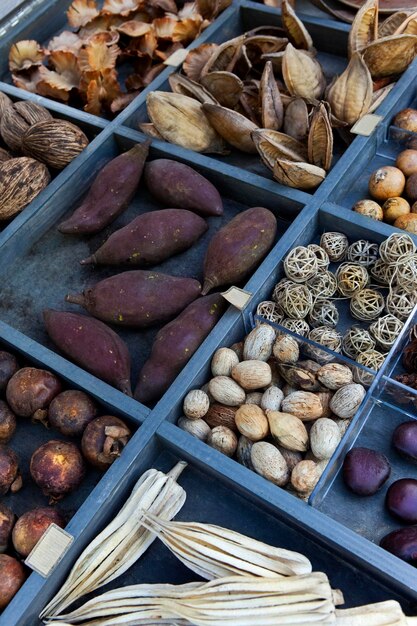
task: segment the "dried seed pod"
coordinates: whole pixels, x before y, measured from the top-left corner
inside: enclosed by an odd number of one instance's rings
[[[6,107],[0,120],[0,133],[5,143],[15,152],[21,151],[22,145],[22,138],[30,126],[40,121],[48,121],[53,119],[48,110],[34,102],[22,101]]]
[[[64,516],[59,510],[49,507],[38,507],[24,513],[17,521],[13,529],[12,539],[15,550],[23,557],[27,557],[37,543],[48,528],[53,523],[62,528],[66,525]]]
[[[244,404],[236,411],[235,418],[236,427],[240,433],[252,441],[259,441],[266,438],[269,433],[269,429],[268,420],[263,411],[259,406],[251,404],[252,405]]]
[[[233,367],[239,363],[239,359],[235,351],[229,348],[219,348],[214,354],[212,358],[211,365],[211,371],[213,376],[230,376]]]
[[[283,132],[288,135],[299,141],[303,141],[307,136],[309,129],[309,114],[305,100],[301,98],[293,98],[287,105],[285,110]]]
[[[381,38],[367,45],[362,51],[364,61],[369,69],[373,79],[380,78],[403,73],[415,57],[417,50],[417,39],[415,35],[407,34],[400,34]]]
[[[282,412],[291,413],[303,421],[307,421],[319,418],[323,413],[323,408],[319,397],[314,394],[315,393],[304,391],[295,391],[285,397],[281,405]]]
[[[364,387],[360,384],[352,383],[342,387],[335,393],[330,402],[330,407],[334,414],[344,419],[353,417],[361,404],[366,394]]]
[[[250,332],[245,338],[243,350],[243,360],[252,360],[267,361],[271,356],[276,333],[273,327],[268,324],[260,324]]]
[[[0,221],[9,219],[21,211],[47,186],[50,181],[50,176],[49,172],[45,166],[34,159],[26,157],[17,157],[0,163]]]
[[[65,120],[60,120],[54,119],[39,122],[30,126],[23,136],[22,141],[22,149],[24,153],[34,158],[52,168],[58,169],[62,169],[67,165],[85,149],[89,142],[88,139],[78,126]]]
[[[367,0],[357,13],[350,29],[348,40],[348,58],[350,59],[355,52],[359,52],[378,37],[378,4],[377,0]]]
[[[183,404],[183,409],[185,416],[189,419],[198,419],[204,417],[208,411],[210,406],[209,396],[203,391],[196,389],[188,392],[184,399]]]
[[[232,109],[237,105],[242,94],[243,93],[244,85],[240,78],[237,75],[230,72],[222,71],[215,71],[207,74],[201,79],[201,83],[208,91],[214,97],[215,101],[206,99],[200,101],[203,103],[207,103],[224,106]]]
[[[326,83],[320,64],[306,52],[302,50],[298,50],[289,43],[285,50],[282,63],[282,71],[285,83],[288,90],[291,95],[313,100],[321,97],[324,91]]]
[[[235,64],[240,55],[242,46],[246,37],[245,35],[241,35],[229,40],[213,49],[209,58],[201,70],[201,76],[204,76],[210,72],[217,71],[227,71],[232,72]]]
[[[333,156],[333,133],[328,113],[326,107],[323,103],[319,103],[314,109],[310,124],[310,128],[308,136],[308,160],[313,164],[327,171],[330,169]]]
[[[287,0],[282,0],[281,6],[283,27],[291,43],[297,48],[309,50],[313,49],[313,42],[311,37],[301,20],[297,16],[294,10]]]
[[[228,143],[239,150],[250,153],[256,153],[256,148],[251,137],[251,132],[259,127],[243,115],[231,109],[217,105],[206,103],[202,105],[202,109],[211,125],[220,136]]]
[[[245,391],[233,379],[226,376],[215,376],[209,383],[209,390],[215,401],[228,406],[239,406],[244,404],[246,396]]]
[[[291,484],[296,491],[307,494],[313,491],[320,477],[320,473],[315,462],[310,460],[303,460],[295,466],[291,473]]]
[[[277,361],[281,363],[292,364],[297,362],[299,358],[299,349],[297,341],[289,335],[282,335],[277,337],[273,346],[273,354]]]
[[[301,420],[292,414],[268,410],[267,417],[271,434],[275,441],[283,447],[290,450],[304,452],[308,449],[309,435],[305,426]]]
[[[283,133],[277,131],[266,129],[256,129],[251,134],[252,139],[256,147],[263,162],[269,169],[273,170],[276,159],[280,158],[292,161],[307,161],[307,152],[304,145],[292,137]]]
[[[334,394],[330,391],[318,391],[316,394],[319,398],[321,402],[323,408],[323,412],[322,417],[329,418],[333,416],[332,412],[330,408],[330,401]]]
[[[382,22],[380,24],[378,28],[378,37],[384,37],[389,36],[394,34],[395,32],[407,18],[410,14],[406,11],[397,11],[390,15]]]
[[[275,446],[266,442],[262,441],[254,443],[251,449],[251,461],[256,472],[268,480],[281,487],[286,485],[289,479],[289,472],[287,464],[283,456]]]
[[[375,220],[382,221],[384,216],[382,207],[376,202],[368,199],[363,199],[365,200],[360,200],[353,205],[352,210],[360,214]]]
[[[330,459],[340,442],[341,438],[341,434],[337,424],[333,420],[326,418],[320,418],[315,421],[309,433],[311,449],[315,457],[320,460]]]
[[[261,106],[262,128],[279,131],[282,126],[284,117],[284,109],[280,94],[274,75],[271,61],[267,61],[265,64],[260,83],[259,92]]]
[[[0,502],[0,553],[4,553],[7,549],[9,545],[14,524],[16,520],[16,517],[12,510],[5,505]]]
[[[218,103],[215,97],[206,89],[200,84],[182,74],[174,73],[169,76],[168,79],[172,92],[177,93],[197,99],[200,103],[209,102],[216,104]],[[143,128],[149,126],[149,124],[139,124],[140,128],[145,132]]]
[[[233,367],[231,374],[232,378],[245,390],[255,390],[265,387],[271,383],[272,379],[272,374],[270,365],[264,361],[252,360],[248,360],[240,363]]]
[[[281,159],[277,159],[274,165],[273,174],[275,179],[282,184],[298,189],[305,190],[313,189],[322,183],[327,173],[324,169],[308,163],[297,162],[297,163]]]
[[[346,69],[335,81],[328,90],[327,99],[330,105],[332,112],[336,118],[350,125],[352,125],[367,112],[371,104],[373,89],[372,77],[367,66],[359,53],[354,53]]]
[[[337,363],[330,363],[324,365],[318,370],[317,375],[319,381],[329,389],[336,390],[352,382],[353,378],[352,371],[345,365]]]
[[[263,393],[260,405],[264,411],[268,410],[279,411],[281,406],[284,395],[281,389],[275,385],[272,385]]]
[[[55,396],[61,392],[62,384],[55,374],[46,370],[32,367],[26,367],[19,370],[15,373],[9,381],[6,390],[6,398],[9,405],[15,414],[22,417],[32,417],[33,419],[41,421],[46,418],[47,412],[47,408]]]
[[[237,448],[238,442],[237,437],[233,431],[228,428],[224,426],[217,426],[210,431],[207,438],[206,443],[210,446],[229,457],[232,457],[235,453]]]
[[[211,429],[207,423],[203,419],[191,420],[185,417],[180,417],[177,423],[178,427],[183,430],[194,436],[202,441],[206,441],[211,431]]]

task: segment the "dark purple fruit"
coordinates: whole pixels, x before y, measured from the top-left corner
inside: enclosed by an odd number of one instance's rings
[[[15,431],[16,427],[16,418],[14,414],[6,402],[0,399],[0,443],[6,444],[12,437]]]
[[[380,542],[381,547],[401,559],[417,567],[417,526],[411,526],[413,527],[402,528],[387,534]]]
[[[33,454],[30,463],[30,471],[32,478],[41,489],[44,494],[51,497],[51,503],[55,502],[68,493],[76,489],[84,477],[85,471],[85,465],[81,454],[76,445],[72,443],[55,440],[51,440],[38,448]]]
[[[46,409],[52,400],[61,390],[62,386],[60,380],[52,373],[42,369],[30,367],[19,369],[9,381],[6,390],[6,396],[9,406],[16,415],[24,417],[32,417],[38,420],[43,420],[47,413]]]
[[[410,478],[404,478],[396,481],[390,485],[386,495],[385,503],[390,513],[406,523],[417,523],[417,480]]]
[[[394,447],[400,455],[408,459],[417,461],[417,421],[412,420],[401,424],[394,430],[392,438],[392,443]]]
[[[12,535],[13,545],[16,551],[23,557],[27,557],[49,526],[53,523],[62,528],[65,526],[65,517],[59,510],[49,507],[38,507],[25,513],[19,518],[14,527]]]
[[[82,434],[87,424],[95,418],[97,413],[97,408],[94,402],[87,394],[82,391],[74,390],[67,390],[57,395],[50,404],[48,412],[48,420],[51,426],[57,429],[63,434],[67,436],[78,436]]]
[[[0,390],[1,392],[5,390],[8,382],[13,375],[19,368],[16,358],[11,354],[5,351],[0,351]]]
[[[90,464],[104,471],[119,457],[124,447],[127,443],[131,435],[131,431],[124,422],[115,416],[105,415],[95,419],[88,424],[83,435],[81,445],[83,455]]]
[[[381,453],[368,448],[358,447],[350,450],[346,456],[343,465],[343,478],[348,488],[355,493],[359,495],[366,496],[375,494],[389,477],[391,469],[387,458]]]
[[[0,445],[0,495],[5,495],[10,489],[13,493],[18,491],[22,486],[22,481],[19,470],[18,459],[14,451],[4,445]]]
[[[4,554],[0,554],[0,610],[5,608],[23,584],[26,578],[25,570],[22,564],[16,559]]]
[[[16,518],[15,514],[4,504],[0,503],[0,554],[6,551],[10,542],[11,535]]]

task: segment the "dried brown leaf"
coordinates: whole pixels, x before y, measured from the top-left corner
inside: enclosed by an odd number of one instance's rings
[[[116,64],[117,58],[120,52],[120,48],[116,45],[108,46],[104,43],[98,43],[92,42],[80,51],[79,56],[79,64],[81,71],[101,71],[114,68]]]
[[[187,56],[183,64],[183,70],[187,77],[194,81],[199,81],[201,76],[201,71],[218,47],[217,44],[207,43],[199,46],[189,51]]]
[[[106,32],[119,26],[125,19],[119,16],[104,15],[100,15],[84,26],[78,31],[78,35],[83,41],[85,43],[95,34],[102,32]]]
[[[71,52],[65,51],[53,51],[50,56],[50,62],[56,71],[49,73],[49,77],[47,81],[52,87],[69,91],[74,88],[78,87],[80,81],[81,75],[77,57]]]
[[[134,20],[129,20],[117,27],[117,31],[126,35],[133,38],[142,36],[152,30],[152,26],[151,24]]]
[[[67,11],[67,18],[70,26],[74,28],[79,28],[84,26],[90,22],[95,18],[99,16],[99,12],[95,0],[74,0]]]
[[[115,29],[111,31],[106,31],[98,32],[93,34],[85,40],[85,44],[87,45],[94,44],[92,45],[100,44],[98,45],[104,44],[108,47],[117,44],[120,38],[120,34]]]
[[[9,68],[12,72],[26,70],[34,66],[41,65],[45,55],[44,51],[37,41],[33,40],[22,40],[13,44],[10,49],[9,56]]]

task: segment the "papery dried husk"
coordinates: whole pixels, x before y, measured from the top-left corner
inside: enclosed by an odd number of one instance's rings
[[[152,25],[153,31],[156,37],[158,38],[170,40],[172,41],[173,34],[175,25],[176,25],[177,21],[174,17],[164,17],[153,20]]]
[[[249,92],[244,92],[241,96],[239,103],[239,109],[241,110],[237,111],[242,113],[257,126],[259,126],[261,119],[260,121],[259,99],[258,94],[254,95]]]
[[[172,36],[172,41],[177,42],[181,42],[185,45],[190,42],[197,38],[201,31],[203,26],[203,18],[197,15],[193,17],[184,19],[175,23]]]
[[[117,27],[117,31],[122,33],[130,37],[141,37],[153,29],[151,24],[134,20],[129,20]]]
[[[407,18],[409,17],[410,13],[409,11],[399,11],[394,13],[388,17],[379,25],[378,30],[378,38],[385,37],[395,34],[396,31]]]
[[[66,51],[53,51],[49,58],[50,62],[55,69],[55,71],[49,71],[47,76],[42,79],[52,87],[60,90],[69,91],[74,88],[78,88],[81,76],[81,71],[78,64],[78,59],[72,52]]]
[[[176,42],[168,45],[155,50],[154,56],[159,59],[163,62],[171,56],[176,51],[185,48],[180,42]]]
[[[153,31],[152,30],[139,37],[131,40],[128,49],[124,48],[123,54],[128,53],[133,55],[131,56],[142,57],[147,56],[152,59],[156,50],[158,46],[158,41]]]
[[[307,151],[305,145],[290,136],[280,132],[266,129],[259,129],[252,132],[252,139],[262,159],[266,166],[273,170],[276,159],[281,159],[289,161],[302,162],[307,161]]]
[[[308,158],[309,162],[327,171],[330,169],[333,155],[333,134],[328,114],[325,105],[321,103],[316,106],[311,117],[310,128],[308,138]]]
[[[266,61],[270,61],[272,64],[274,71],[278,74],[282,73],[282,62],[284,55],[284,51],[283,51],[275,53],[267,54],[262,55],[262,60]]]
[[[369,110],[372,100],[373,88],[371,74],[360,53],[354,53],[346,69],[335,81],[329,90],[327,96],[327,100],[331,107],[332,112],[337,118],[350,125],[352,125]]]
[[[187,77],[194,81],[199,81],[201,76],[201,72],[203,68],[211,58],[218,47],[218,44],[209,43],[201,45],[194,49],[189,51],[187,56],[183,64],[183,70]]]
[[[139,95],[140,91],[133,91],[135,92],[125,93],[115,98],[112,102],[110,107],[111,112],[115,114],[123,110]]]
[[[300,141],[302,141],[307,136],[309,129],[309,115],[306,102],[301,98],[292,98],[285,108],[283,128],[284,133]]]
[[[220,45],[213,51],[213,53],[201,70],[201,77],[212,71],[226,71],[233,72],[233,69],[238,57],[239,57],[240,51],[245,39],[245,35],[241,35]]]
[[[181,94],[168,93],[155,90],[147,95],[147,108],[149,117],[156,128],[165,140],[175,144],[198,152],[215,153],[224,153],[225,145],[222,139],[210,124],[203,110],[203,105],[197,101]]]
[[[102,10],[102,14],[106,14],[127,16],[132,12],[137,10],[141,6],[142,0],[104,0]]]
[[[78,31],[79,37],[86,43],[91,36],[100,32],[105,32],[116,28],[126,20],[120,16],[108,15],[100,15],[89,22]]]
[[[201,83],[214,97],[218,104],[230,108],[234,108],[238,102],[243,91],[244,86],[242,81],[235,74],[228,72],[218,72],[211,72],[201,78]]]
[[[102,108],[110,108],[111,102],[121,95],[121,91],[117,76],[117,72],[113,69],[107,69],[97,73],[97,77],[89,81],[89,83],[86,91],[87,103],[84,107],[84,111],[97,115],[101,114]]]
[[[89,71],[102,71],[106,69],[113,69],[116,64],[117,58],[120,52],[120,49],[116,44],[109,47],[104,43],[91,43],[81,50],[79,54],[79,66],[82,72]]]
[[[95,44],[104,44],[109,47],[113,45],[118,43],[120,36],[119,32],[115,29],[111,31],[104,31],[95,33],[90,36],[85,40],[84,40],[86,45]]]
[[[284,110],[279,90],[274,76],[271,62],[267,61],[263,71],[260,83],[259,94],[261,102],[261,108],[262,126],[269,129],[278,130],[282,127],[284,115]]]
[[[217,105],[207,103],[202,105],[203,110],[212,126],[217,132],[222,137],[230,144],[241,151],[249,153],[256,153],[257,151],[251,136],[252,131],[256,129],[256,125],[244,116],[237,112],[228,108]]]
[[[371,105],[368,110],[368,113],[372,113],[376,110],[391,91],[395,87],[396,83],[394,82],[378,90],[373,92]]]
[[[296,49],[289,43],[286,47],[282,65],[282,71],[286,87],[291,95],[311,99],[319,99],[322,95],[326,86],[326,82],[320,64],[305,51]]]
[[[286,48],[289,40],[285,37],[281,38],[273,36],[259,35],[246,38],[244,45],[247,56],[252,65],[257,65],[262,63],[262,58],[264,54],[270,54],[282,51]]]
[[[12,78],[13,84],[17,87],[28,91],[32,93],[37,93],[37,87],[41,80],[42,82],[42,70],[48,70],[43,66],[33,66],[30,70],[16,74],[12,72]]]
[[[397,35],[400,34],[410,34],[417,35],[417,12],[414,12],[410,15],[401,23],[393,34]]]
[[[196,0],[195,4],[198,12],[203,18],[211,21],[231,4],[232,0]]]
[[[349,32],[348,43],[348,59],[352,57],[353,53],[361,50],[378,37],[378,0],[367,0],[357,13]]]
[[[198,15],[197,6],[195,2],[185,2],[182,6],[178,12],[178,19],[183,20],[181,19],[186,19]]]
[[[243,79],[245,79],[251,71],[253,66],[248,56],[247,51],[245,45],[241,45],[240,53],[235,62],[233,68],[233,73],[234,73]]]
[[[308,50],[313,49],[313,42],[311,37],[301,20],[299,19],[294,10],[287,0],[282,0],[282,23],[289,40],[296,48],[300,48]]]
[[[285,160],[277,159],[274,166],[273,173],[275,179],[282,184],[295,188],[303,190],[315,189],[324,179],[326,175],[325,170],[309,163],[296,162]]]
[[[368,45],[363,51],[364,60],[370,71],[372,78],[383,77],[404,72],[417,54],[417,36],[408,34],[394,35],[380,39]]]
[[[100,15],[99,10],[94,0],[74,0],[67,11],[67,19],[70,26],[74,28],[79,28],[84,26]]]
[[[12,72],[26,70],[32,67],[41,65],[45,55],[44,51],[37,41],[33,40],[22,40],[13,44],[10,49],[9,56],[9,68]]]
[[[181,74],[176,74],[171,74],[168,79],[171,89],[175,93],[179,93],[186,96],[194,98],[202,103],[206,102],[210,102],[214,104],[219,104],[215,98],[205,87]]]
[[[57,36],[51,39],[48,45],[49,52],[57,50],[61,51],[69,51],[77,55],[83,44],[82,40],[80,39],[78,35],[70,31],[64,31]]]
[[[153,138],[160,140],[164,139],[153,124],[151,123],[141,123],[138,125],[140,130],[146,135]]]

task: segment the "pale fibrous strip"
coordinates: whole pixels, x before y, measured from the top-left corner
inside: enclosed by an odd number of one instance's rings
[[[252,575],[269,577],[274,576],[290,576],[310,573],[312,569],[310,561],[302,554],[272,546],[225,528],[209,524],[186,522],[176,522],[163,520],[148,512],[143,512],[142,523],[151,531],[156,533],[158,537],[174,554],[180,560],[196,573],[209,580],[230,575]]]
[[[336,610],[336,626],[412,626],[417,624],[417,618],[411,618],[405,616],[399,603],[393,600],[357,607],[349,609]]]
[[[179,462],[167,475],[154,469],[147,470],[137,482],[128,500],[110,524],[87,546],[74,565],[67,579],[59,591],[42,612],[41,616],[52,616],[62,611],[74,601],[120,576],[135,562],[139,559],[155,539],[155,535],[143,526],[137,514],[138,509],[151,511],[164,519],[172,519],[182,507],[186,498],[186,493],[176,480],[186,466],[185,462]]]

